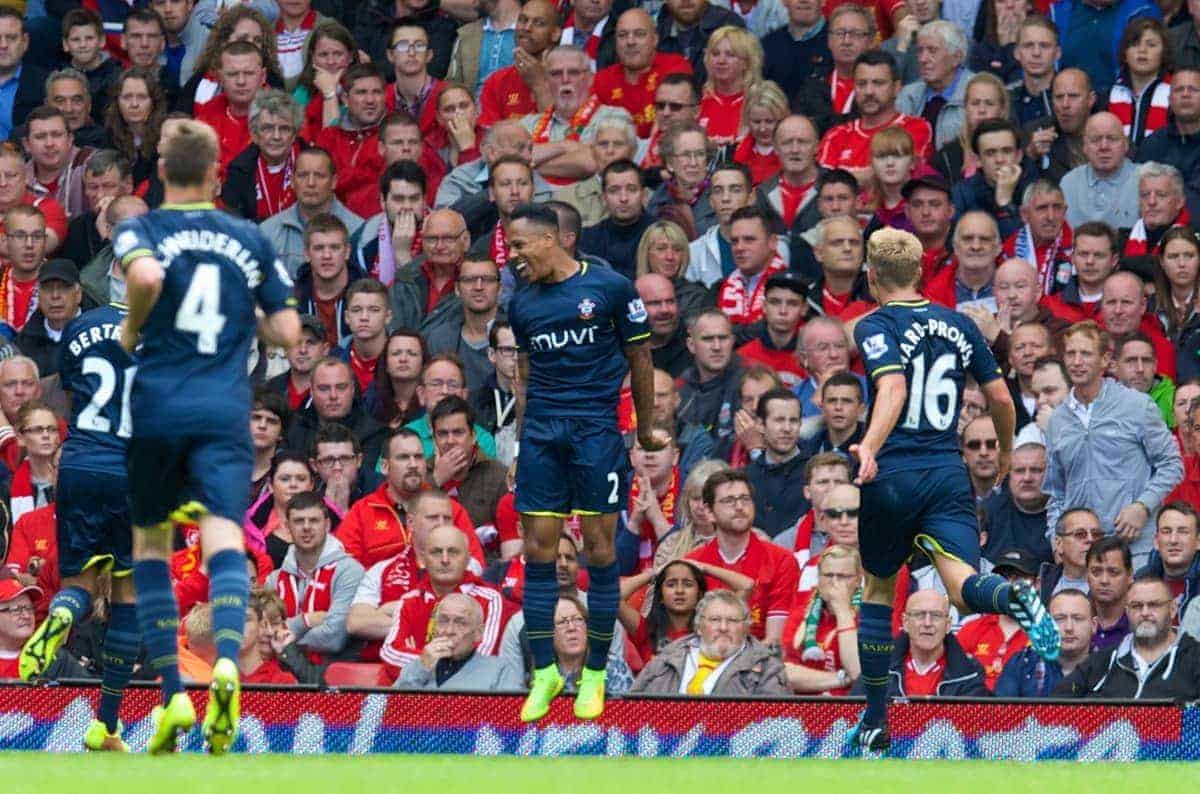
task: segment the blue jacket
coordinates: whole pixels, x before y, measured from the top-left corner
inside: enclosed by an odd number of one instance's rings
[[[1064,677],[1062,669],[1057,661],[1046,662],[1031,648],[1027,647],[1021,651],[1006,664],[995,686],[994,693],[997,698],[1046,698]]]
[[[1161,20],[1163,15],[1154,0],[1119,0],[1117,7],[1117,17],[1112,29],[1111,39],[1107,44],[1114,67],[1119,63],[1119,41],[1129,21],[1136,17],[1148,17]],[[1060,42],[1065,42],[1068,38],[1068,33],[1072,14],[1076,7],[1083,0],[1058,0],[1051,7],[1050,16],[1060,30]],[[1099,96],[1102,89],[1106,92],[1111,85],[1117,78],[1116,68],[1105,86],[1093,86]],[[1070,60],[1069,53],[1064,51],[1057,67],[1061,69],[1064,63]]]

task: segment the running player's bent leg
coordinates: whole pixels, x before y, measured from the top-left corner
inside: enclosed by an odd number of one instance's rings
[[[524,532],[524,549],[526,560],[524,593],[522,606],[535,669],[541,669],[555,664],[553,644],[554,630],[554,616],[559,594],[556,569],[557,549],[564,521],[561,516],[522,513],[521,522]]]
[[[936,569],[946,588],[948,596],[952,604],[963,613],[991,613],[1008,614],[1011,590],[1011,585],[1005,578],[994,574],[981,574],[963,561],[941,554],[931,554]]]
[[[589,579],[588,604],[588,651],[584,667],[598,671],[605,670],[620,603],[620,590],[619,573],[615,551],[616,514],[611,514],[581,515],[581,526],[584,544],[584,553]]]
[[[177,636],[179,624],[178,608],[171,582],[168,560],[172,550],[173,526],[169,521],[155,527],[134,529],[134,562],[133,578],[137,593],[137,614],[149,665],[160,675],[164,706],[173,695],[184,690],[178,668]]]
[[[863,724],[872,727],[883,725],[886,719],[886,700],[889,678],[889,667],[894,646],[891,628],[892,622],[892,606],[894,599],[895,575],[885,579],[866,573],[861,606],[858,644],[861,676],[868,705],[863,716]]]
[[[102,649],[104,665],[99,706],[97,716],[111,735],[117,733],[119,709],[125,688],[131,678],[141,644],[133,578],[127,570],[124,575],[113,575],[109,622]]]
[[[242,528],[229,519],[210,514],[202,517],[199,523],[202,549],[205,555],[210,581],[210,598],[214,639],[217,659],[237,660],[243,637],[249,592],[249,583]]]

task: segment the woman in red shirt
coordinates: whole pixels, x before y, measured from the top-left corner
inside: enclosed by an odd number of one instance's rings
[[[846,695],[861,672],[857,643],[857,626],[861,601],[862,570],[858,549],[845,545],[832,545],[822,552],[818,568],[819,574],[817,587],[798,596],[785,625],[782,637],[788,682],[797,693],[836,695]]]
[[[788,100],[777,84],[772,81],[764,81],[747,89],[743,106],[742,127],[749,131],[740,141],[733,155],[734,161],[744,163],[751,171],[753,186],[758,186],[780,172],[781,164],[778,156],[774,149],[774,136],[776,127],[790,112]]]
[[[347,69],[359,62],[359,52],[352,36],[346,28],[336,21],[327,19],[316,24],[305,46],[304,65],[291,96],[306,110],[303,137],[313,141],[323,127],[335,122],[341,110],[341,78]]]
[[[704,64],[708,75],[699,109],[699,122],[705,129],[710,140],[719,146],[731,145],[745,133],[742,127],[742,112],[746,89],[761,82],[764,59],[762,48],[756,37],[745,29],[729,26],[716,29],[710,38],[705,51]]]

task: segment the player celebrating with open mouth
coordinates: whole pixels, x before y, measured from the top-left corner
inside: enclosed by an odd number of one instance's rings
[[[536,670],[520,718],[527,723],[542,718],[564,685],[554,655],[554,614],[559,595],[555,560],[564,517],[573,512],[580,515],[590,584],[588,596],[588,651],[573,710],[579,719],[594,719],[603,712],[606,662],[620,601],[618,565],[615,554],[616,515],[628,501],[628,455],[617,422],[618,396],[627,368],[631,373],[634,404],[639,417],[638,438],[643,450],[661,450],[667,439],[653,432],[648,418],[653,416],[653,371],[646,311],[632,283],[620,274],[574,260],[559,242],[557,216],[549,207],[525,204],[514,211],[506,230],[511,266],[530,283],[517,289],[507,313],[520,352],[516,388],[519,433],[515,505],[524,528],[526,568],[523,608]]]

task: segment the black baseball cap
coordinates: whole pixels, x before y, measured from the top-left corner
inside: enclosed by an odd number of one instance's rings
[[[924,187],[936,190],[944,193],[948,196],[951,196],[951,189],[945,178],[939,172],[932,172],[915,177],[906,182],[902,188],[902,195],[907,201],[917,188]]]
[[[770,277],[765,285],[764,294],[765,292],[778,287],[789,289],[799,295],[802,299],[806,299],[808,294],[808,285],[806,281],[797,274],[789,270],[785,270]]]
[[[40,269],[38,280],[39,284],[52,280],[61,281],[69,285],[76,285],[80,283],[80,277],[78,268],[72,261],[62,258],[57,258],[45,262]]]
[[[993,560],[995,573],[1000,574],[1006,570],[1012,571],[1029,576],[1036,576],[1038,572],[1038,562],[1033,555],[1023,549],[1011,548],[998,554]]]
[[[308,331],[318,340],[325,340],[325,326],[321,319],[314,315],[306,314],[300,316],[300,322],[302,331]]]

